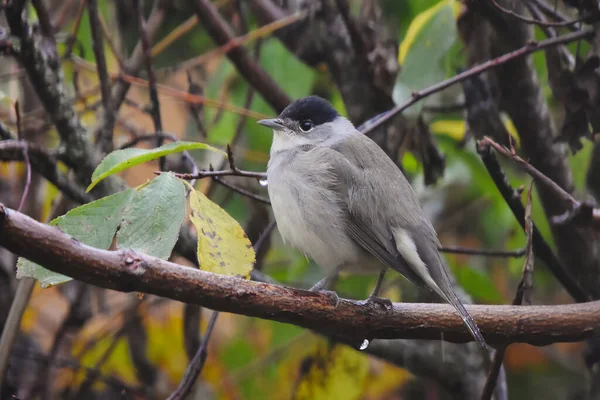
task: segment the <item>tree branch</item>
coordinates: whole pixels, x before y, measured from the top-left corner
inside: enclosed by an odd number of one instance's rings
[[[0,161],[24,161],[25,152],[27,152],[30,160],[32,168],[60,190],[68,197],[80,203],[86,203],[91,201],[91,197],[84,192],[81,188],[72,182],[66,177],[60,173],[57,167],[57,159],[43,148],[33,143],[14,140],[5,140],[0,143]]]
[[[445,341],[466,342],[473,340],[461,320],[450,305],[395,303],[391,312],[376,305],[365,306],[355,301],[342,299],[336,308],[328,295],[298,289],[248,281],[214,274],[176,264],[129,250],[119,251],[100,250],[84,245],[53,227],[38,222],[0,204],[0,244],[14,253],[41,264],[51,270],[97,286],[128,292],[133,291],[148,293],[188,303],[198,304],[212,309],[289,323],[311,329],[357,347],[366,339],[382,338],[386,339],[411,338],[440,340],[442,333]],[[498,344],[521,342],[537,345],[587,339],[600,329],[600,301],[579,304],[523,307],[507,306],[466,306],[489,343]]]
[[[291,101],[289,97],[270,76],[252,57],[244,47],[235,47],[228,52],[227,55],[241,74],[279,114]],[[196,0],[190,3],[198,18],[213,39],[217,44],[222,46],[233,40],[235,36],[226,22],[220,15],[218,11],[210,1],[206,0]]]
[[[440,82],[422,90],[413,93],[412,98],[402,104],[396,106],[377,119],[377,120],[362,132],[365,134],[369,134],[389,121],[396,115],[424,98],[469,78],[473,76],[478,75],[490,69],[546,48],[568,43],[593,36],[594,30],[587,29],[551,38],[538,42],[529,42],[525,46],[473,67],[453,77]]]
[[[111,81],[108,73],[104,47],[103,34],[100,19],[100,12],[98,8],[97,0],[87,0],[90,27],[92,39],[92,46],[96,60],[97,69],[101,92],[103,108],[103,122],[99,130],[97,143],[103,153],[110,153],[113,149],[113,134],[116,118],[115,111],[112,106]]]

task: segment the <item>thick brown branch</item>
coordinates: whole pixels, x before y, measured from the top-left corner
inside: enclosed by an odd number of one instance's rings
[[[149,293],[188,303],[198,304],[216,310],[279,321],[308,328],[358,346],[364,339],[383,338],[414,338],[440,340],[442,333],[445,340],[456,342],[465,342],[473,340],[461,320],[448,304],[431,304],[395,303],[391,312],[375,305],[366,307],[354,301],[342,299],[336,308],[328,295],[298,289],[255,282],[213,274],[158,259],[131,251],[105,251],[84,245],[53,227],[45,225],[0,204],[0,245],[17,254],[39,263],[52,270],[98,286],[123,291],[133,291]],[[590,337],[600,329],[600,301],[580,304],[522,307],[516,306],[466,306],[488,342],[498,344],[524,342],[536,345],[544,345],[555,342],[580,341]]]

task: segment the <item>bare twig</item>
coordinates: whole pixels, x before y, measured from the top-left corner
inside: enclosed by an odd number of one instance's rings
[[[143,391],[137,388],[128,385],[115,376],[105,375],[100,371],[85,367],[78,362],[69,358],[56,357],[52,363],[49,362],[48,357],[42,354],[38,354],[31,351],[31,349],[26,349],[15,347],[11,357],[20,357],[35,361],[45,365],[49,368],[68,368],[76,372],[80,371],[88,375],[94,374],[98,376],[98,380],[110,386],[123,391],[127,393],[143,395]]]
[[[491,145],[496,151],[509,158],[518,164],[530,175],[543,184],[549,189],[570,209],[563,214],[551,218],[551,222],[556,225],[563,225],[571,222],[577,219],[587,223],[593,222],[597,223],[600,222],[600,210],[593,207],[592,205],[584,204],[575,199],[573,196],[563,189],[555,182],[519,156],[512,150],[507,149],[486,136],[481,142],[485,145]]]
[[[57,354],[65,336],[71,326],[78,317],[77,316],[84,295],[88,286],[77,281],[78,286],[74,298],[70,303],[68,312],[58,329],[53,339],[52,345],[49,352],[48,352],[46,368],[42,370],[39,379],[39,383],[42,387],[41,393],[44,398],[51,398],[52,379],[52,375],[49,368],[54,365]]]
[[[452,307],[446,304],[433,304],[395,303],[390,311],[375,305],[364,305],[360,302],[343,299],[336,306],[328,295],[299,289],[254,282],[210,273],[176,264],[129,250],[111,251],[93,248],[76,241],[53,226],[45,225],[0,204],[0,245],[11,251],[51,270],[97,286],[123,291],[136,291],[200,305],[219,311],[230,312],[289,323],[311,329],[358,347],[365,339],[384,338],[414,338],[440,340],[442,330],[444,339],[451,342],[465,342],[474,340]],[[467,309],[477,323],[488,343],[497,344],[524,342],[536,345],[545,345],[553,342],[586,340],[600,329],[600,301],[577,304],[523,307],[513,306],[467,305]],[[535,252],[535,230],[533,247]]]
[[[254,61],[246,49],[242,47],[234,47],[227,54],[238,70],[245,78],[262,96],[279,114],[291,101],[289,97],[260,65]],[[199,20],[218,45],[224,45],[231,41],[235,36],[226,22],[221,16],[213,4],[208,0],[194,0],[191,5]]]
[[[190,114],[196,125],[199,134],[201,138],[206,139],[207,135],[207,130],[204,122],[203,113],[204,108],[202,104],[189,104],[188,106]],[[192,95],[202,95],[204,92],[203,87],[195,82],[194,81],[191,73],[187,71],[188,88],[188,92]]]
[[[75,17],[75,21],[73,27],[73,31],[71,35],[68,40],[66,48],[64,57],[68,59],[71,55],[76,42],[76,39],[78,32],[84,13],[87,0],[83,0],[79,2],[79,6]]]
[[[271,204],[269,200],[263,197],[249,191],[243,188],[238,187],[222,179],[221,179],[219,175],[213,175],[212,177],[214,181],[242,195],[265,204]],[[235,162],[233,153],[230,145],[227,145],[227,159],[229,163],[230,170],[236,176],[248,176],[249,171],[243,171],[237,168]],[[208,172],[218,172],[213,170],[211,165]]]
[[[167,400],[180,400],[186,398],[192,388],[194,383],[201,372],[204,366],[207,356],[207,346],[215,326],[219,313],[220,312],[213,312],[203,339],[194,357],[187,368],[180,383],[174,392],[169,396]]]
[[[564,21],[556,22],[550,22],[533,19],[523,16],[509,9],[503,7],[494,0],[489,0],[490,4],[492,4],[495,8],[501,12],[511,16],[517,19],[522,22],[529,24],[533,24],[537,25],[541,27],[564,27],[573,25],[581,22],[586,19],[586,16],[582,16],[582,17],[575,20]]]
[[[571,19],[567,16],[562,14],[554,7],[549,5],[543,0],[528,0],[532,3],[540,10],[545,14],[556,21],[565,22]],[[567,28],[573,31],[578,30],[578,27],[571,25],[567,25]]]
[[[518,285],[516,293],[512,303],[514,305],[520,305],[524,302],[531,306],[531,298],[530,298],[533,281],[534,256],[533,251],[533,239],[534,227],[531,216],[533,183],[533,179],[529,186],[525,211],[524,221],[525,225],[525,232],[527,237],[526,248],[526,255],[522,271],[522,275]],[[484,389],[481,398],[483,400],[488,400],[492,397],[501,369],[505,353],[508,346],[504,345],[499,347],[495,352]]]
[[[98,19],[103,32],[104,38],[108,44],[111,51],[113,55],[116,59],[122,71],[126,69],[126,64],[121,54],[118,50],[110,34],[110,32],[106,22],[102,14],[100,12],[98,15]]]
[[[256,194],[243,188],[234,185],[217,176],[212,176],[213,180],[223,186],[228,188],[233,191],[239,194],[262,203],[270,205],[271,204],[270,200],[262,196]]]
[[[526,249],[514,250],[498,250],[478,249],[474,249],[459,247],[452,247],[444,246],[437,249],[441,252],[457,254],[474,255],[489,257],[494,257],[519,258],[524,256],[526,252]]]
[[[496,151],[509,158],[518,164],[528,173],[534,178],[545,185],[556,194],[559,199],[568,206],[573,206],[578,204],[579,202],[563,189],[555,182],[542,173],[536,168],[516,154],[514,151],[509,150],[495,142],[490,137],[485,137],[480,141],[482,145],[489,145],[495,149]]]
[[[164,69],[175,70],[187,70],[204,64],[220,56],[225,55],[241,46],[254,40],[259,40],[264,37],[271,34],[276,31],[303,19],[307,16],[307,13],[303,12],[297,14],[288,16],[277,20],[265,25],[239,37],[233,37],[227,42],[212,50],[193,58],[173,67],[167,67]]]
[[[145,31],[149,42],[152,42],[156,34],[163,23],[166,16],[165,1],[155,1],[151,12],[146,24],[146,28]],[[126,63],[125,73],[135,75],[142,65],[144,61],[144,55],[141,38],[136,45],[131,56]],[[122,79],[118,81],[113,90],[113,99],[112,104],[117,114],[123,102],[130,87],[130,82],[126,80]],[[149,86],[147,82],[145,86]]]
[[[534,225],[532,242],[535,253],[542,259],[559,282],[563,285],[566,290],[577,302],[586,302],[590,298],[583,290],[578,283],[571,275],[568,269],[564,266],[562,262],[554,253],[543,237]],[[517,220],[524,230],[525,228],[525,210],[518,196],[510,185],[503,171],[494,155],[491,151],[489,144],[479,144],[477,150],[490,176]]]
[[[101,92],[103,108],[103,122],[98,133],[98,138],[97,143],[101,151],[105,154],[110,153],[113,149],[113,133],[115,122],[115,111],[112,106],[111,85],[107,67],[105,54],[104,50],[103,33],[101,28],[100,15],[98,8],[97,0],[87,0],[88,10],[92,40],[92,47],[95,56]]]
[[[202,179],[208,177],[233,176],[239,176],[263,180],[267,178],[267,174],[265,172],[261,172],[241,170],[236,168],[235,170],[230,169],[224,170],[202,170],[195,174],[175,174],[178,178],[187,180],[196,179]]]
[[[0,161],[25,161],[25,151],[30,159],[32,168],[38,173],[59,189],[60,191],[73,200],[83,204],[89,202],[92,198],[79,187],[72,182],[58,170],[56,157],[50,154],[43,148],[33,143],[23,141],[11,140],[0,141]]]
[[[98,133],[98,138],[97,143],[103,153],[110,153],[113,149],[113,133],[115,122],[115,112],[112,106],[111,85],[107,67],[104,49],[103,35],[98,7],[97,0],[87,0],[89,19],[90,17],[90,26],[92,38],[92,45],[95,57],[100,84],[103,108],[103,122]]]
[[[0,393],[2,393],[3,385],[3,381],[5,378],[12,347],[19,331],[21,319],[26,308],[37,280],[30,278],[25,278],[19,281],[15,294],[12,301],[8,315],[4,323],[0,338]]]
[[[162,120],[158,95],[156,84],[156,77],[152,65],[151,44],[148,36],[146,24],[143,15],[143,11],[139,0],[135,0],[134,3],[137,14],[139,29],[140,39],[142,46],[143,57],[148,75],[148,81],[151,105],[151,110],[150,112],[154,125],[155,132],[159,133],[163,132]],[[161,157],[159,162],[161,172],[165,170],[166,157]],[[157,148],[163,144],[163,137],[159,135],[157,137]]]
[[[136,298],[131,300],[130,304],[128,306],[124,316],[125,321],[121,327],[116,331],[111,340],[109,345],[99,358],[93,368],[94,371],[100,371],[102,367],[108,360],[115,349],[118,342],[125,334],[129,325],[131,324],[137,313],[139,307],[143,300],[141,301]],[[78,399],[85,398],[88,393],[87,392],[93,385],[100,375],[98,374],[90,373],[80,386],[78,390],[72,394],[71,399]]]
[[[402,104],[396,106],[382,115],[374,116],[375,121],[366,128],[363,133],[369,135],[389,121],[395,116],[422,99],[478,74],[480,74],[490,69],[506,63],[517,58],[522,57],[546,48],[568,43],[593,36],[594,32],[592,29],[587,29],[536,42],[531,42],[523,47],[471,68],[453,77],[435,84],[427,88],[413,93],[412,98]]]
[[[25,165],[26,171],[26,179],[24,189],[20,201],[17,211],[22,211],[27,197],[29,192],[31,181],[31,165],[28,153],[27,146],[23,146],[23,160]],[[15,108],[17,129],[17,135],[19,140],[25,143],[21,129],[21,115],[20,110],[19,103],[18,100],[15,104]]]

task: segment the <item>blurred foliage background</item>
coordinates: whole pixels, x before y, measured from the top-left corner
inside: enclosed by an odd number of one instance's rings
[[[8,381],[17,386],[17,398],[165,398],[178,384],[195,348],[185,341],[186,323],[196,323],[204,332],[211,310],[192,310],[179,303],[155,297],[114,292],[72,282],[46,289],[36,287],[22,320],[21,333],[12,353]],[[340,346],[329,348],[325,339],[290,325],[225,314],[218,321],[208,348],[208,359],[195,391],[197,399],[252,399],[325,398],[328,390],[339,398],[385,399],[449,397],[447,392],[432,381],[368,355]],[[224,54],[218,51],[210,36],[181,2],[174,1],[152,42],[164,131],[186,140],[202,141],[221,147],[231,144],[238,166],[245,169],[265,171],[272,134],[255,123],[259,116],[274,116],[277,112],[252,89]],[[410,152],[402,151],[399,159],[444,245],[486,249],[522,249],[525,245],[524,234],[479,160],[473,140],[463,142],[467,128],[461,107],[438,111],[435,106],[462,104],[461,87],[453,87],[408,110],[405,114],[423,116],[445,161],[444,176],[432,185],[425,185],[423,161]],[[381,0],[386,29],[399,45],[399,57],[404,59],[394,89],[394,100],[400,103],[406,94],[453,75],[465,64],[464,48],[455,29],[461,3],[435,0]],[[88,13],[84,0],[49,1],[59,52],[62,62],[66,87],[81,118],[93,136],[100,119],[98,82]],[[563,400],[583,386],[584,376],[580,344],[559,344],[540,348],[523,345],[510,345],[504,360],[511,399],[542,398]],[[292,100],[314,93],[329,99],[342,114],[347,115],[343,99],[326,65],[305,65],[266,29],[243,44]],[[476,303],[506,304],[511,303],[524,261],[520,258],[498,258],[449,254],[445,255],[458,282]],[[52,149],[58,144],[57,134],[34,95],[21,68],[4,57],[0,70],[0,118],[16,132],[15,100],[22,108],[21,122],[26,139]],[[99,0],[99,10],[110,41],[105,41],[108,70],[115,79],[119,71],[119,58],[132,53],[140,34],[129,2]],[[275,229],[261,265],[262,271],[282,283],[307,288],[323,276],[317,265],[283,244]],[[154,132],[147,83],[133,84],[118,115],[115,130],[115,149],[138,136]],[[263,230],[269,209],[206,179],[196,185],[250,230]],[[214,4],[239,37],[260,27],[246,1],[215,0]],[[60,196],[56,188],[35,175],[27,212],[39,220],[47,221]],[[537,304],[569,303],[570,299],[545,268],[535,268],[533,301]],[[23,164],[1,162],[2,201],[13,204],[20,198],[25,170]],[[374,282],[374,277],[343,276],[337,287],[341,297],[365,298]],[[577,191],[585,194],[585,175],[593,144],[587,140],[582,150],[569,158]],[[393,300],[416,300],[418,291],[394,274],[388,274],[385,295]],[[132,187],[152,178],[157,162],[129,169],[121,176]],[[548,222],[535,192],[532,217],[545,238],[552,243]],[[548,101],[553,105],[543,52],[532,56]],[[528,185],[531,179],[509,163],[503,163],[513,186]],[[193,154],[201,167],[223,165],[221,155],[210,153]],[[259,182],[233,177],[231,183],[266,196],[266,189]],[[320,375],[313,374],[319,359],[329,374],[322,393],[313,392]],[[452,18],[431,21],[431,9],[447,6]],[[188,91],[208,99],[201,105],[186,101]],[[352,13],[359,13],[363,0],[348,0]],[[6,277],[10,294],[15,290],[14,274]],[[30,22],[38,19],[34,7],[28,6]],[[145,1],[145,17],[149,15],[154,2]],[[173,261],[190,265],[189,261],[174,254]],[[1,308],[7,309],[11,298],[2,298]],[[187,312],[201,315],[195,321],[185,317]],[[509,118],[503,115],[507,129],[514,134]],[[148,79],[143,68],[138,76]]]

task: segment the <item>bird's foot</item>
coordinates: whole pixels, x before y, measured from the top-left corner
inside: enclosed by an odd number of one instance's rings
[[[325,294],[332,300],[334,304],[334,308],[337,308],[340,302],[340,299],[338,295],[335,291],[322,289],[322,288],[318,286],[318,284],[309,289],[309,291],[317,293],[321,293]]]
[[[366,300],[358,301],[358,304],[362,306],[366,306],[374,303],[377,304],[382,307],[387,311],[392,311],[393,307],[393,305],[390,299],[374,296],[370,295]]]

